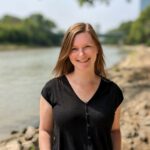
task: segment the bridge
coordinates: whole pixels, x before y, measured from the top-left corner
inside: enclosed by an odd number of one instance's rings
[[[110,33],[106,34],[108,33],[104,34],[100,34],[102,33],[97,34],[99,38],[100,41],[103,42],[108,39],[118,39],[118,41],[119,43],[121,39],[122,40],[123,35],[124,37],[124,33],[122,32],[116,32],[114,33]]]

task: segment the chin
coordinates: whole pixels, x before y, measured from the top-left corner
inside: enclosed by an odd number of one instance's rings
[[[87,71],[94,70],[90,67],[89,66],[89,65],[85,66],[79,66],[75,67],[75,70],[83,71]]]

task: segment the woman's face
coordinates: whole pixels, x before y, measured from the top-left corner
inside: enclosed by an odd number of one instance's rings
[[[90,34],[87,32],[82,32],[84,33],[80,33],[75,36],[73,43],[72,49],[69,55],[69,58],[74,67],[75,70],[86,71],[86,70],[90,70],[94,71],[94,68],[97,55],[98,51],[98,50],[95,43],[92,38]]]

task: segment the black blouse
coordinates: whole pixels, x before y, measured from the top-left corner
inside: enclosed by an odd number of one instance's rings
[[[41,94],[48,102],[53,108],[54,124],[52,150],[113,150],[111,136],[111,130],[114,118],[115,111],[122,101],[123,99],[123,95],[121,89],[113,82],[103,77],[102,78],[99,86],[97,90],[90,100],[86,103],[79,98],[74,91],[65,75],[51,79],[45,85],[42,90]]]

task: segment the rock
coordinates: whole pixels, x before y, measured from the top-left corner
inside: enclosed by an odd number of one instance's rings
[[[6,147],[7,146],[0,146],[0,150],[7,150]]]
[[[25,134],[27,130],[27,128],[24,128],[22,131],[23,134]]]
[[[32,143],[37,144],[38,144],[38,135],[36,134],[32,139]]]
[[[21,150],[22,148],[21,144],[17,141],[15,140],[13,141],[12,141],[8,143],[7,142],[6,149],[7,150],[7,149],[10,150]]]
[[[133,131],[130,131],[127,136],[127,138],[134,138],[138,136],[139,135],[138,132],[137,133],[134,129]]]
[[[19,132],[15,130],[14,130],[10,133],[13,134],[17,134]]]
[[[146,134],[147,133],[142,132],[141,131],[139,136],[141,141],[147,144],[148,144],[148,138]]]
[[[25,134],[25,140],[31,140],[33,137],[35,133],[36,132],[34,127],[29,126],[26,131]]]
[[[144,109],[141,109],[139,113],[139,115],[144,117],[148,116],[148,112]]]
[[[22,144],[22,146],[23,148],[21,149],[25,150],[29,150],[33,147],[35,146],[33,145],[32,141],[26,141],[26,142]]]
[[[144,109],[150,109],[150,105],[146,104],[145,103]]]

